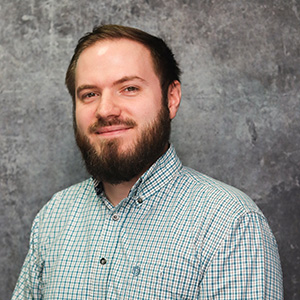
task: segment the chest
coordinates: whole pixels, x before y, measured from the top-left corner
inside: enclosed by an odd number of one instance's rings
[[[202,280],[194,244],[195,235],[192,217],[187,213],[168,208],[145,209],[140,207],[128,210],[124,209],[115,213],[101,212],[90,214],[83,218],[71,218],[61,231],[59,235],[52,239],[46,247],[43,280],[45,299],[51,294],[47,299],[61,299],[57,296],[64,290],[63,299],[74,299],[75,296],[81,299],[193,299],[197,297],[199,281]]]

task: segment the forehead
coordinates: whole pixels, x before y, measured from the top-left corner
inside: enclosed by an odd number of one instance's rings
[[[77,62],[77,66],[88,61],[89,58],[96,60],[104,64],[105,66],[105,61],[112,63],[110,64],[118,63],[122,66],[122,62],[127,63],[135,61],[137,63],[142,62],[146,63],[145,67],[150,65],[154,70],[152,55],[149,49],[141,43],[129,39],[121,38],[119,39],[107,39],[99,41],[90,46],[84,50],[80,55]]]
[[[127,76],[137,76],[151,82],[159,80],[157,73],[155,70],[152,57],[150,50],[141,43],[127,39],[121,38],[123,39],[110,39],[99,41],[86,49],[82,52],[78,59],[75,74],[75,86],[87,83],[83,81],[89,81],[96,78],[103,83],[108,83]]]

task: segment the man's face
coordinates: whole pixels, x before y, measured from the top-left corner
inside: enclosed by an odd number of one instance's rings
[[[154,70],[150,51],[140,43],[125,39],[105,40],[97,43],[83,51],[77,62],[75,87],[76,97],[75,105],[76,140],[85,160],[89,172],[98,179],[112,183],[117,183],[130,180],[143,172],[166,150],[170,129],[170,118],[168,108],[162,105],[162,93],[159,79]]]

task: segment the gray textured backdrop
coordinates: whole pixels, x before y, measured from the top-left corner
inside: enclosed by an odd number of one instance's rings
[[[183,97],[179,114],[173,123],[172,140],[184,164],[239,188],[251,196],[265,213],[278,242],[283,268],[286,299],[300,299],[300,255],[299,251],[300,183],[300,6],[299,0],[198,0],[102,0],[77,1],[67,0],[0,0],[0,144],[0,240],[0,299],[9,299],[28,248],[28,243],[31,224],[35,215],[55,192],[87,177],[73,139],[71,109],[71,101],[64,86],[64,74],[75,45],[79,37],[100,23],[114,23],[135,26],[164,38],[173,49],[184,72],[182,77]]]

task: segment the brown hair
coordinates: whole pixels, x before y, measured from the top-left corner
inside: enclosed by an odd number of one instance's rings
[[[118,39],[123,38],[132,40],[140,43],[150,50],[153,61],[155,71],[160,80],[163,98],[166,99],[169,85],[176,80],[180,81],[180,70],[172,52],[170,49],[162,39],[135,28],[117,25],[102,25],[93,29],[93,31],[88,33],[79,40],[68,68],[66,74],[65,82],[69,92],[73,100],[73,109],[75,109],[75,72],[79,56],[83,51],[97,42],[102,40],[111,39]]]

